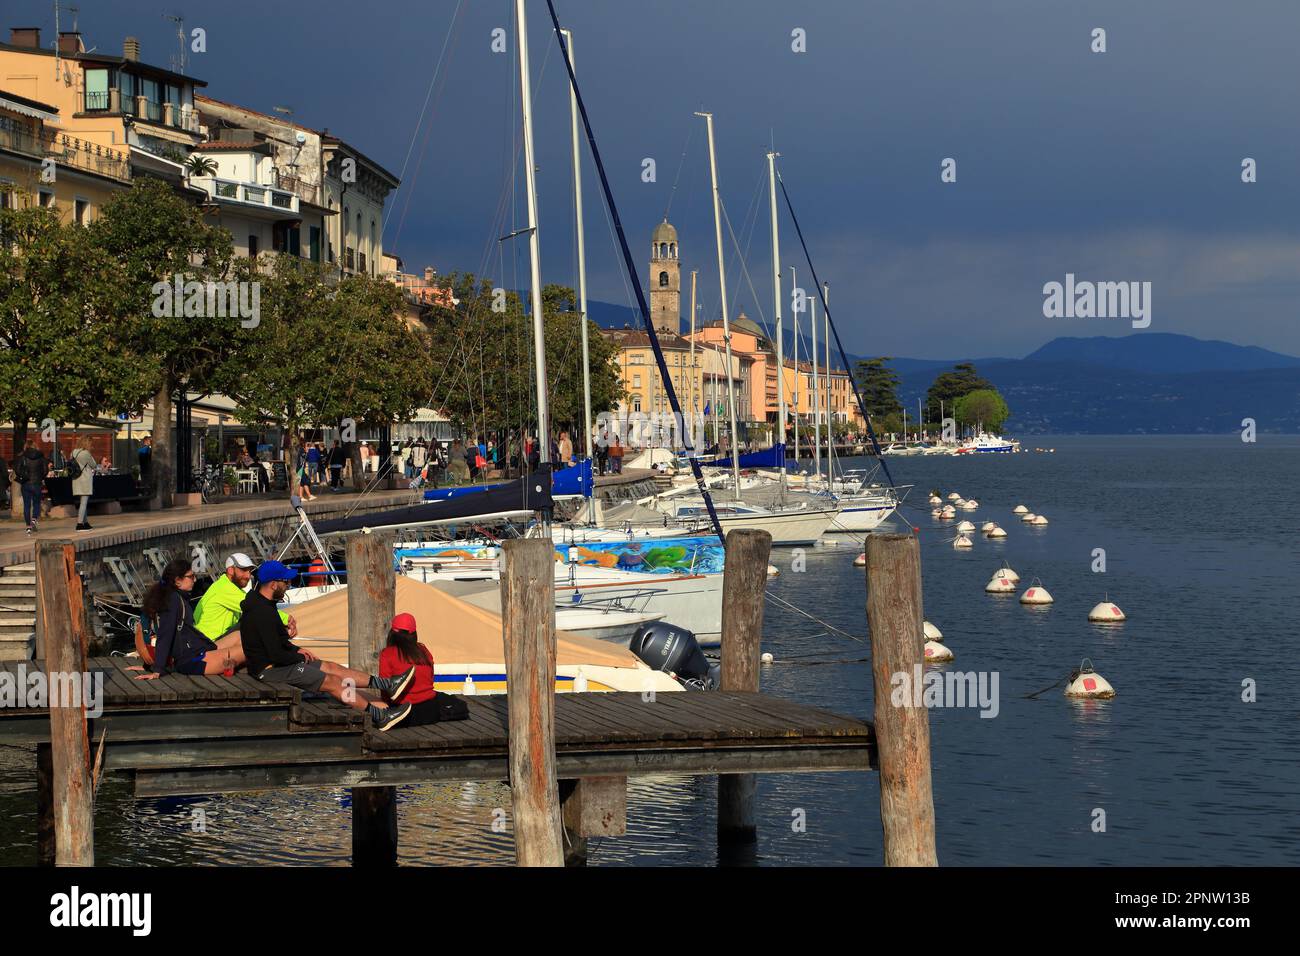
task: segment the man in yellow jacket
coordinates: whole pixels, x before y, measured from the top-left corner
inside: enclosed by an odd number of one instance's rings
[[[226,559],[224,575],[216,580],[208,589],[195,607],[193,622],[195,627],[212,641],[237,630],[242,611],[242,602],[247,595],[246,591],[256,566],[247,554],[236,552]],[[297,631],[296,619],[280,610],[280,617],[286,623],[291,638],[296,637]]]

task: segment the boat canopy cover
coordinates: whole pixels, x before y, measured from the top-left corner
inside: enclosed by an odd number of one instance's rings
[[[396,579],[395,608],[397,612],[412,614],[416,619],[420,641],[429,648],[437,664],[464,663],[504,664],[503,628],[500,614],[474,605],[444,592],[436,587],[399,574]],[[326,659],[346,664],[348,644],[348,591],[346,587],[291,606],[298,628],[298,642]],[[630,651],[613,643],[556,630],[556,665],[594,665],[641,670],[646,668]]]
[[[552,479],[552,497],[571,496],[591,497],[593,489],[593,473],[590,459],[586,459],[575,465],[553,472]],[[512,483],[500,483],[472,485],[452,488],[428,489],[423,494],[425,501],[442,501],[482,492],[487,490],[504,488]]]
[[[448,520],[469,519],[479,516],[512,513],[523,513],[552,508],[550,467],[544,464],[535,471],[519,479],[497,485],[467,489],[462,495],[384,511],[359,514],[337,519],[314,522],[314,530],[320,535],[354,532],[367,528],[403,527]]]
[[[769,448],[756,452],[741,455],[739,461],[739,468],[785,468],[785,445],[774,445]],[[732,464],[730,456],[728,458],[705,461],[701,460],[700,464],[709,467],[730,468]]]
[[[553,477],[552,495],[556,497],[567,496],[574,496],[591,497],[594,483],[591,459],[585,459],[572,466],[554,472]]]

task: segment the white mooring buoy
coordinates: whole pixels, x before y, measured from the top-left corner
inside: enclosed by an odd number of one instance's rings
[[[761,654],[760,661],[762,662],[760,663],[769,665],[773,663],[774,659],[773,655],[769,652],[765,652]]]
[[[779,575],[779,569],[775,565],[769,564],[767,570],[767,577],[774,577]]]
[[[981,527],[981,531],[986,534],[992,531],[997,526],[994,522],[990,521],[985,521]]]
[[[1089,622],[1106,624],[1126,621],[1126,616],[1115,604],[1108,601],[1103,601],[1091,609],[1088,615]]]
[[[953,653],[943,644],[936,641],[926,640],[924,647],[924,655],[927,663],[942,663],[952,661],[954,657]]]
[[[934,505],[942,505],[942,499],[937,495],[932,494],[929,498],[929,504]]]
[[[947,497],[949,501],[956,501],[961,498],[960,494],[956,492],[951,492]]]
[[[1014,570],[1005,566],[995,571],[993,575],[994,578],[1002,577],[1006,578],[1014,583],[1020,582],[1020,577]]]
[[[993,529],[988,532],[988,538],[1005,538],[1007,535],[1006,531],[999,526],[995,525]]]
[[[932,517],[937,518],[941,518],[943,515],[942,509],[936,508],[931,511]]]
[[[978,500],[968,499],[962,503],[961,507],[965,510],[976,510],[979,506]]]
[[[1019,600],[1021,604],[1030,605],[1044,605],[1053,603],[1054,600],[1048,591],[1040,583],[1036,577],[1031,585],[1021,596]]]
[[[926,640],[940,642],[943,638],[943,634],[937,627],[928,621],[923,621],[923,635]]]
[[[963,520],[956,526],[956,530],[962,533],[971,532],[975,530],[974,524],[968,520]]]
[[[967,535],[961,534],[953,541],[953,547],[957,549],[973,548],[973,542]]]
[[[856,556],[853,563],[855,567],[865,567],[867,563],[866,553],[863,552]]]
[[[1045,525],[1049,523],[1047,518],[1040,514],[1034,516],[1031,524],[1038,526]]]
[[[994,576],[985,587],[985,592],[990,593],[1000,594],[1013,593],[1016,589],[1016,584],[1008,578]]]
[[[1037,517],[1032,513],[1027,512],[1021,516],[1022,522],[1032,522]]]
[[[1013,514],[1021,515],[1029,513],[1029,509],[1023,504],[1018,504],[1013,510]]]
[[[1071,674],[1068,684],[1064,692],[1066,696],[1078,698],[1093,699],[1109,699],[1116,696],[1116,692],[1112,685],[1103,677],[1095,671],[1090,660],[1084,659],[1079,669]]]

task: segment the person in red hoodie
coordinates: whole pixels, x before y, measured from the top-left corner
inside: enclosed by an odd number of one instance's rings
[[[400,613],[392,619],[386,646],[379,656],[379,676],[400,675],[413,666],[415,670],[415,676],[404,693],[392,702],[396,705],[411,704],[411,710],[405,721],[407,726],[413,726],[468,718],[468,708],[464,701],[454,695],[436,692],[434,685],[434,660],[432,654],[418,639],[416,619],[410,613]]]

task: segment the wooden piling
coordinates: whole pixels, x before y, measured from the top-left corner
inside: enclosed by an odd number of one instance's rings
[[[370,674],[377,674],[379,654],[386,643],[389,624],[395,612],[396,575],[393,560],[393,538],[391,533],[362,533],[348,536],[346,556],[348,576],[348,667]],[[396,866],[398,835],[396,787],[356,787],[352,789],[353,866]]]
[[[53,800],[55,862],[60,866],[94,866],[94,845],[93,787],[90,776],[90,745],[82,680],[86,677],[87,637],[85,630],[81,581],[75,569],[75,546],[71,540],[38,541],[36,553],[37,612],[42,622],[50,724],[50,763]],[[78,699],[70,699],[75,688]]]
[[[555,762],[554,711],[556,655],[553,546],[549,538],[508,540],[502,544],[500,583],[507,684],[509,769],[517,863],[522,866],[564,866],[562,828]]]
[[[50,743],[37,743],[36,752],[37,784],[37,866],[54,866],[56,861],[55,838],[55,809],[52,756]]]
[[[771,546],[771,533],[750,529],[734,529],[726,534],[721,628],[721,690],[726,691],[758,691],[760,652],[763,624],[764,599]],[[744,856],[756,845],[756,777],[752,774],[731,774],[718,777],[718,842],[721,862],[745,862]],[[734,856],[739,848],[741,859]]]
[[[875,534],[868,536],[866,551],[867,612],[870,634],[881,791],[880,804],[884,838],[884,861],[886,866],[937,866],[928,712],[912,689],[924,666],[923,610],[918,538],[901,534]],[[903,683],[895,684],[895,675],[903,675]],[[898,691],[899,686],[909,691],[906,695]]]

